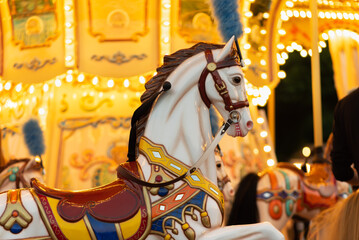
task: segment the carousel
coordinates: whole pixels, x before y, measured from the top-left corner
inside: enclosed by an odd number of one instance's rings
[[[315,147],[322,147],[321,117],[319,52],[328,45],[332,56],[336,91],[340,99],[359,84],[358,59],[359,4],[355,1],[319,1],[315,3],[303,0],[196,1],[190,0],[133,1],[93,0],[9,0],[0,2],[0,47],[2,51],[0,58],[0,166],[3,171],[0,176],[1,190],[16,189],[0,194],[0,239],[86,239],[226,239],[230,237],[245,239],[252,235],[256,239],[285,239],[279,232],[296,213],[309,220],[320,211],[335,204],[338,199],[347,197],[353,190],[345,184],[333,193],[333,179],[326,180],[324,188],[314,174],[301,173],[299,169],[277,163],[275,148],[274,90],[280,80],[285,79],[286,73],[280,69],[293,51],[299,51],[302,57],[312,56],[313,107]],[[233,221],[225,228],[232,207],[235,190],[250,172],[255,172],[258,179],[257,193],[252,202],[258,205],[259,219]],[[303,204],[301,185],[312,186],[312,196],[320,201]],[[324,171],[328,171],[327,167],[319,166]]]

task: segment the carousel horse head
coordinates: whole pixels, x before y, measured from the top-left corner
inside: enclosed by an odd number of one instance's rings
[[[43,181],[44,169],[42,161],[41,156],[44,152],[44,147],[43,140],[42,131],[37,121],[33,119],[31,119],[25,123],[23,127],[23,131],[25,142],[30,154],[34,157],[30,158],[12,159],[10,160],[2,166],[0,166],[0,191],[5,191],[5,190],[21,188],[26,188],[30,187],[30,183],[32,178],[36,178],[41,181]],[[2,151],[0,145],[0,152],[3,157]]]
[[[0,191],[4,191],[12,189],[25,188],[30,187],[31,178],[35,178],[43,182],[43,167],[40,158],[36,157],[32,157],[34,158],[13,159],[9,161],[6,165],[0,168]]]
[[[285,226],[289,219],[294,218],[309,221],[323,210],[333,206],[340,200],[345,198],[352,193],[352,189],[349,184],[337,181],[331,171],[331,166],[329,161],[321,157],[323,152],[319,149],[315,149],[312,163],[308,174],[289,163],[278,163],[277,166],[266,169],[259,173],[250,173],[242,179],[237,190],[228,224],[242,224],[266,221],[271,222],[277,229],[281,230]]]
[[[215,152],[215,156],[217,173],[218,186],[219,188],[223,193],[225,202],[229,202],[230,204],[233,199],[234,193],[234,189],[231,183],[231,181],[226,171],[222,158],[223,155],[219,147],[219,145],[218,144]]]

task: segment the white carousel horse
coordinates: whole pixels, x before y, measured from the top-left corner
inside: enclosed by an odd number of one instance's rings
[[[269,223],[239,226],[221,227],[223,219],[223,197],[216,183],[217,178],[214,154],[214,148],[228,127],[228,134],[234,137],[246,135],[253,125],[250,116],[243,75],[232,38],[225,46],[201,43],[165,57],[164,66],[157,69],[158,74],[146,84],[147,91],[142,95],[143,105],[135,111],[132,119],[129,149],[129,161],[118,168],[119,178],[110,184],[92,189],[80,191],[65,191],[49,188],[37,181],[32,182],[33,188],[9,191],[0,195],[0,239],[48,238],[57,239],[204,239],[271,239],[275,240],[284,239],[282,234]],[[224,119],[229,119],[214,139],[212,138],[208,108],[211,103],[215,106]],[[144,113],[150,108],[149,117]],[[135,140],[139,139],[138,150]],[[160,91],[163,85],[165,92]]]
[[[235,192],[230,179],[226,171],[222,157],[223,155],[218,145],[215,152],[216,167],[217,169],[217,178],[218,186],[222,193],[223,193],[224,201],[224,207],[225,221],[227,220],[228,216],[228,212],[229,212],[231,207],[232,207],[234,195]]]
[[[33,119],[31,119],[25,123],[23,127],[23,131],[26,145],[29,151],[35,157],[29,158],[18,158],[7,161],[6,160],[2,151],[2,139],[1,128],[0,131],[0,192],[9,190],[11,189],[26,188],[30,187],[30,183],[32,178],[36,178],[40,181],[43,181],[44,170],[41,157],[40,157],[44,152],[43,138],[42,131],[37,121]]]
[[[43,169],[41,161],[37,156],[32,158],[12,159],[5,165],[0,168],[0,192],[9,190],[11,189],[26,188],[30,187],[30,183],[32,178],[36,178],[40,181],[43,181]]]
[[[228,222],[229,225],[234,224],[246,224],[267,221],[271,222],[278,230],[282,230],[289,220],[294,217],[303,220],[309,221],[324,209],[331,207],[338,201],[348,197],[352,192],[352,188],[350,184],[336,180],[331,170],[331,165],[329,161],[322,159],[319,161],[313,161],[310,172],[306,173],[289,163],[278,163],[276,167],[269,168],[259,173],[250,173],[243,178],[240,183],[234,198],[233,205]]]

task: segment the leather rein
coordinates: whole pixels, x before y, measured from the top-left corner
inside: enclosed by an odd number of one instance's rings
[[[200,94],[203,101],[208,108],[210,107],[211,103],[206,93],[205,88],[205,82],[209,73],[211,73],[217,91],[222,98],[225,104],[225,109],[230,112],[229,117],[216,134],[213,140],[209,146],[205,151],[201,157],[189,168],[187,172],[180,176],[169,181],[160,183],[152,183],[144,181],[136,177],[127,170],[120,165],[117,169],[117,173],[123,177],[140,185],[148,187],[163,187],[168,185],[173,184],[183,179],[191,174],[196,171],[198,167],[209,155],[214,150],[224,134],[233,122],[238,122],[238,118],[240,117],[239,113],[234,110],[241,108],[248,107],[249,103],[247,99],[244,101],[240,101],[233,103],[230,97],[225,83],[220,76],[217,70],[223,68],[234,66],[243,66],[242,62],[238,62],[235,58],[228,58],[222,61],[216,63],[214,60],[213,55],[211,50],[207,49],[205,52],[205,57],[207,61],[206,68],[202,72],[198,84]],[[169,88],[161,91],[161,93],[169,89]]]

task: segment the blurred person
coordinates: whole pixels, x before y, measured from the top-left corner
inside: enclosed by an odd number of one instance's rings
[[[355,186],[359,186],[358,170],[359,172],[359,88],[357,88],[337,103],[334,113],[333,132],[333,148],[330,155],[332,160],[332,168],[335,178],[341,181],[345,181]]]

